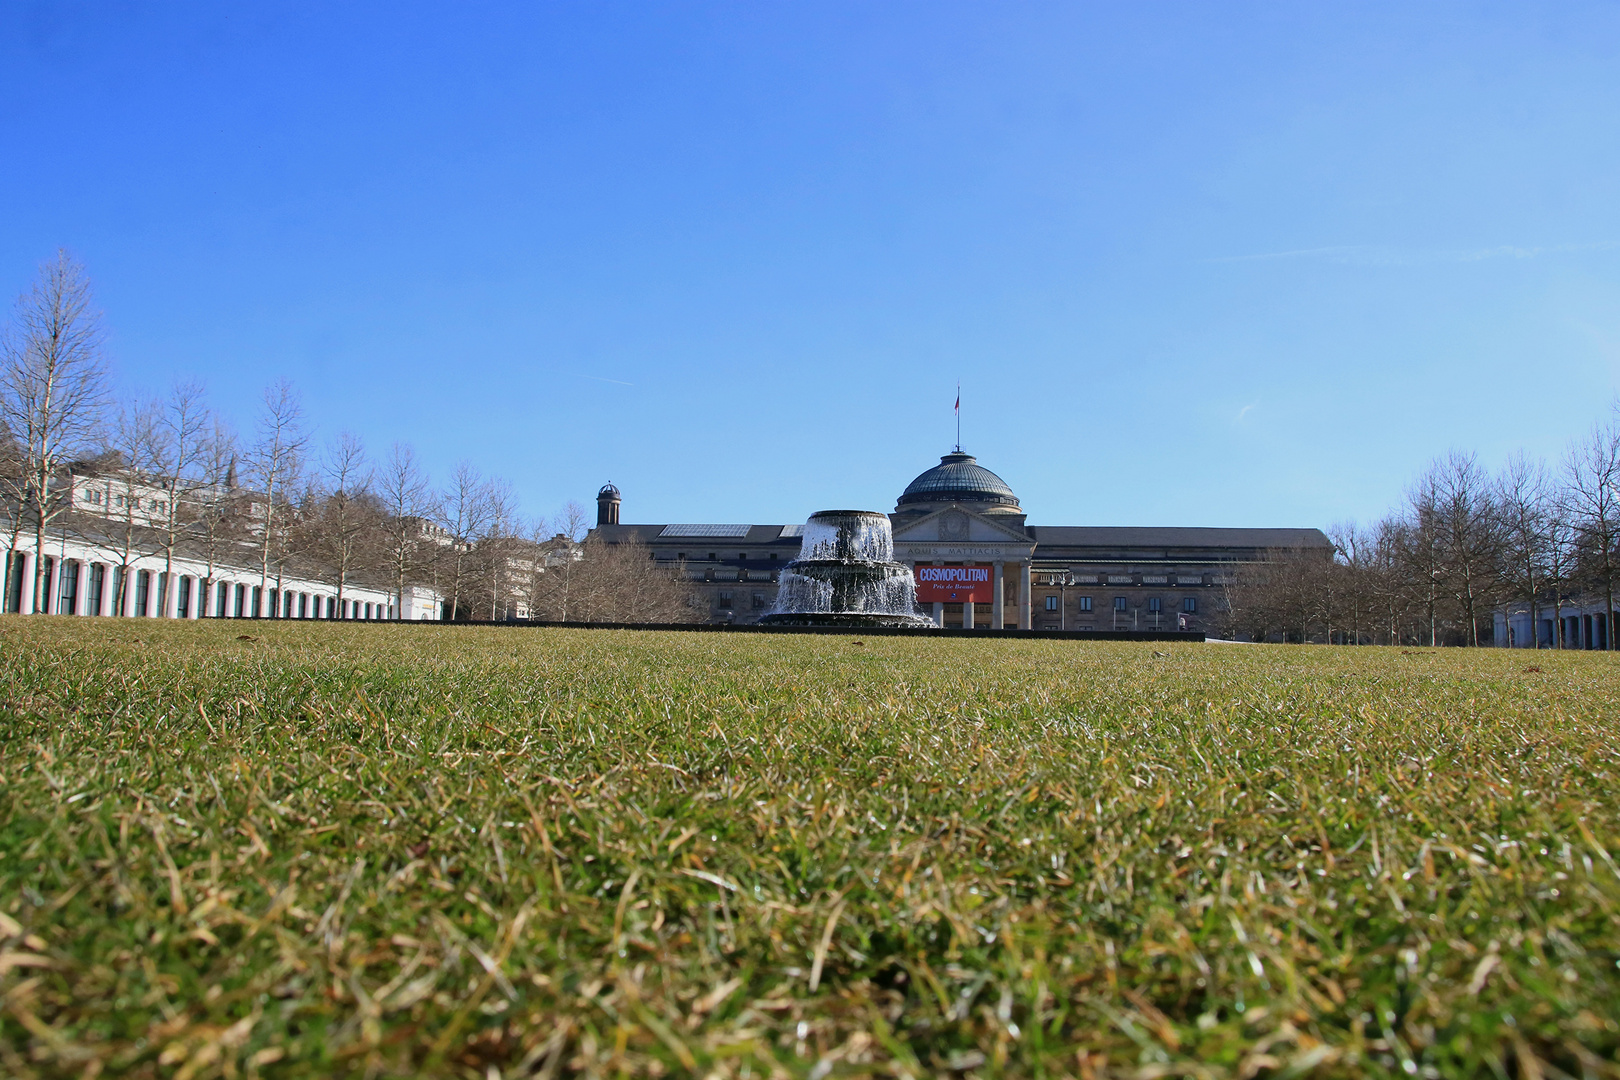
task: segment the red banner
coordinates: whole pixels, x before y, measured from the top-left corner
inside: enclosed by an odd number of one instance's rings
[[[987,564],[971,564],[960,566],[931,566],[919,565],[914,568],[918,601],[924,603],[946,602],[951,603],[967,602],[990,604],[994,598],[994,567]]]

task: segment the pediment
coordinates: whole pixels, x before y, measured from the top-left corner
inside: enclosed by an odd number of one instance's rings
[[[895,543],[1017,544],[1033,548],[1034,541],[1022,528],[1001,523],[991,516],[979,514],[960,506],[953,505],[935,511],[895,529],[893,536]]]

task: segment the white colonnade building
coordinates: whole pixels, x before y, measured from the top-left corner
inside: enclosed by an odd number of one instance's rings
[[[60,478],[67,507],[48,527],[39,549],[34,528],[13,517],[0,544],[0,609],[3,613],[176,618],[260,618],[356,620],[438,620],[443,612],[440,596],[430,588],[408,587],[401,593],[371,580],[347,581],[340,592],[309,559],[271,566],[267,575],[260,564],[258,539],[247,530],[231,539],[207,541],[194,528],[179,532],[171,554],[161,523],[168,517],[162,489],[117,478],[69,473]],[[232,493],[231,497],[251,505],[252,493]]]

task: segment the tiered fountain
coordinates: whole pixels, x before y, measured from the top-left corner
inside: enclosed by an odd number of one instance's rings
[[[771,611],[759,620],[763,625],[846,627],[934,627],[933,619],[917,614],[915,585],[911,569],[893,560],[893,540],[888,516],[868,511],[821,511],[812,515],[804,528],[801,553],[781,572],[777,600]]]

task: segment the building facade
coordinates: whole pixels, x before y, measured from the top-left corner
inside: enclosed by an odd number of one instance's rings
[[[208,541],[189,530],[173,538],[172,555],[160,524],[169,517],[163,489],[105,475],[68,474],[61,476],[59,495],[65,507],[48,528],[42,550],[36,550],[35,534],[12,506],[0,559],[0,609],[3,613],[178,618],[230,617],[363,620],[439,620],[443,599],[432,589],[416,586],[398,593],[373,581],[348,581],[340,591],[307,568],[272,567],[266,576],[258,562],[258,544],[249,536]],[[251,500],[251,493],[232,492],[232,499]],[[36,603],[36,569],[42,575]]]
[[[1578,594],[1555,605],[1550,601],[1539,605],[1533,615],[1529,606],[1522,603],[1494,611],[1494,642],[1504,647],[1538,649],[1560,648],[1582,650],[1608,650],[1611,646],[1609,638],[1609,619],[1604,598]]]
[[[1072,630],[1210,630],[1225,587],[1239,568],[1281,551],[1316,553],[1331,559],[1333,546],[1318,529],[1166,528],[1031,525],[1009,485],[958,449],[908,483],[890,516],[897,560],[910,566],[919,584],[919,608],[942,626]],[[713,622],[751,623],[772,609],[780,570],[799,553],[802,525],[686,524],[621,524],[622,493],[610,483],[599,492],[596,537],[608,543],[635,541],[647,545],[653,558],[683,572],[700,593],[704,614]]]

